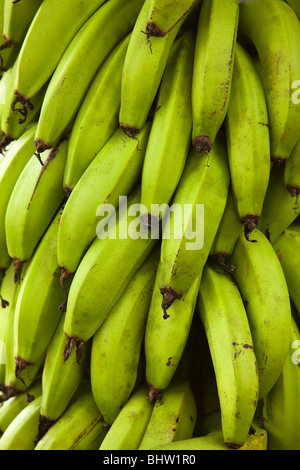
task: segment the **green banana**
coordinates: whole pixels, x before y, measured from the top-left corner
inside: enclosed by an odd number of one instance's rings
[[[295,12],[298,18],[300,19],[300,5],[298,0],[286,0],[287,2],[292,8]]]
[[[64,315],[63,314],[60,322],[48,346],[42,373],[42,379],[43,393],[40,413],[37,440],[39,440],[56,421],[63,415],[80,384],[85,373],[86,373],[90,358],[90,349],[91,343],[88,342],[83,345],[83,352],[80,364],[76,363],[75,350],[66,364],[63,360],[63,352],[65,344],[64,325]]]
[[[67,193],[71,192],[85,171],[116,129],[117,129],[121,95],[121,83],[123,66],[130,36],[130,32],[120,43],[116,45],[97,73],[87,92],[76,116],[70,135],[68,154],[64,176],[64,188]]]
[[[0,166],[0,191],[1,195],[0,216],[0,269],[6,270],[11,261],[11,259],[8,253],[5,229],[5,216],[7,207],[11,194],[20,174],[29,160],[32,156],[35,150],[34,137],[36,128],[36,124],[33,124],[30,128],[23,133],[21,137],[15,141],[14,141],[5,155],[5,159]]]
[[[0,302],[1,300],[0,309],[0,391],[5,393],[5,389],[4,384],[5,384],[6,354],[6,347],[5,343],[6,329],[9,318],[12,311],[12,304],[16,289],[16,285],[14,282],[14,263],[10,263],[9,267],[6,269],[5,274],[1,282],[0,291]]]
[[[40,90],[45,86],[55,70],[64,52],[75,35],[86,21],[104,2],[104,0],[63,0],[44,0],[41,5],[30,26],[22,43],[18,58],[18,63],[15,84],[15,95],[11,105],[14,110],[17,103],[20,103],[22,112],[28,111],[32,108],[31,98],[37,95]]]
[[[254,416],[257,405],[259,390],[259,386],[256,357],[246,311],[238,287],[233,283],[230,275],[207,263],[203,271],[197,304],[197,309],[204,326],[212,358],[217,383],[222,419],[223,438],[226,445],[236,448],[245,444]]]
[[[97,236],[97,225],[99,221],[99,215],[103,215],[102,210],[107,210],[108,204],[110,209],[118,207],[120,196],[126,195],[132,190],[139,180],[142,170],[144,156],[147,145],[151,124],[147,122],[140,134],[138,143],[129,137],[118,127],[89,166],[80,179],[67,200],[62,216],[59,229],[57,253],[58,263],[62,270],[62,284],[69,274],[75,272],[88,248]]]
[[[243,226],[240,222],[236,208],[233,193],[232,186],[230,185],[225,209],[210,251],[210,257],[228,272],[232,272],[236,267],[228,262],[228,261],[237,240],[243,231]]]
[[[277,255],[284,273],[289,292],[290,297],[297,310],[300,311],[299,281],[300,277],[299,265],[297,260],[297,256],[299,252],[300,241],[299,224],[295,222],[285,229],[273,244],[273,247]]]
[[[161,311],[161,295],[159,289],[159,283],[161,276],[161,265],[157,273],[154,286],[146,324],[145,337],[146,371],[146,379],[151,388],[156,394],[167,388],[172,379],[178,367],[187,343],[190,331],[200,284],[200,275],[194,282],[180,302],[173,304],[168,310],[170,317],[166,323]]]
[[[138,450],[140,444],[151,416],[153,409],[154,403],[147,400],[147,389],[145,386],[141,386],[133,392],[131,396],[118,415],[112,424],[103,440],[99,449],[100,451],[115,450]]]
[[[270,150],[272,160],[278,164],[287,159],[299,138],[300,116],[298,104],[293,98],[292,88],[300,76],[300,26],[298,18],[290,6],[284,0],[255,0],[251,2],[240,3],[239,34],[248,38],[254,44],[259,56],[262,80],[267,101],[270,130]]]
[[[251,57],[241,45],[237,42],[235,52],[235,61],[232,79],[231,94],[227,114],[225,120],[225,125],[231,181],[237,212],[241,222],[244,226],[246,239],[251,241],[250,236],[253,229],[257,227],[262,210],[264,200],[268,185],[271,167],[270,150],[270,138],[268,124],[268,116],[267,105],[262,84]]]
[[[151,214],[151,219],[156,220],[161,218],[159,212],[163,204],[166,206],[170,201],[181,177],[190,146],[192,125],[191,102],[190,98],[193,66],[192,66],[194,51],[195,36],[193,31],[188,31],[176,40],[172,46],[160,86],[151,130],[145,156],[141,182],[141,204],[146,205],[145,219],[148,220],[147,214]]]
[[[300,376],[299,362],[297,348],[299,348],[300,334],[299,330],[293,317],[290,338],[290,352],[288,355],[281,374],[274,386],[264,399],[263,404],[263,411],[264,425],[268,434],[268,450],[300,450],[300,432],[298,426],[294,424],[298,422],[300,413],[299,400]]]
[[[203,0],[201,7],[197,30],[191,100],[192,100],[193,123],[192,142],[197,151],[201,153],[209,153],[225,118],[230,100],[233,68],[235,60],[235,49],[237,34],[239,14],[239,0]],[[222,40],[217,39],[222,30]]]
[[[122,38],[132,30],[136,18],[142,6],[144,0],[110,0],[97,10],[83,26],[69,45],[58,65],[49,83],[42,105],[35,138],[36,147],[39,154],[57,144],[73,121],[79,109],[83,99],[97,71],[109,54]]]
[[[0,450],[34,450],[36,442],[35,442],[37,430],[40,406],[41,404],[42,394],[21,411],[10,424],[3,434],[0,439]]]
[[[6,400],[2,405],[0,409],[0,430],[3,434],[10,424],[17,416],[22,410],[26,408],[29,404],[26,393],[21,393]],[[38,398],[42,393],[42,385],[41,380],[37,380],[28,388],[28,392],[32,397]]]
[[[289,157],[286,161],[284,167],[284,184],[286,188],[292,197],[295,198],[298,204],[298,198],[300,194],[300,137]]]
[[[143,128],[155,99],[169,55],[172,45],[181,26],[181,21],[170,31],[163,37],[152,37],[150,41],[147,38],[144,29],[147,25],[151,12],[153,0],[145,0],[133,28],[126,55],[124,64],[121,88],[121,100],[119,118],[119,123],[122,128],[130,137],[134,137]],[[141,72],[143,77],[141,81]]]
[[[35,15],[43,0],[23,0],[19,3],[16,3],[11,0],[4,0],[4,8],[3,29],[2,33],[4,38],[4,43],[0,47],[0,60],[2,63],[2,69],[4,65],[6,70],[13,64],[18,54],[27,31]]]
[[[15,373],[17,378],[21,372],[29,365],[33,365],[39,362],[42,357],[45,357],[47,348],[56,329],[61,318],[61,314],[59,307],[64,297],[59,280],[59,267],[57,263],[57,240],[60,217],[60,210],[49,226],[36,249],[26,272],[19,292],[15,310],[14,331],[14,355],[16,363]]]
[[[148,233],[144,230],[139,218],[135,215],[139,211],[140,191],[138,186],[119,208],[119,212],[111,214],[107,224],[109,229],[100,232],[84,256],[72,280],[68,298],[64,330],[67,338],[65,350],[65,360],[67,360],[72,348],[76,345],[79,355],[82,343],[90,339],[97,331],[137,270],[151,251],[157,241],[156,237],[148,239]],[[139,234],[137,228],[141,229]]]
[[[187,291],[195,280],[201,273],[209,254],[226,205],[230,178],[226,150],[224,143],[221,139],[216,139],[207,162],[203,159],[199,159],[198,153],[192,146],[180,181],[176,190],[162,236],[161,255],[161,274],[159,282],[160,291],[163,296],[162,307],[167,318],[167,310],[175,300],[180,299]],[[200,214],[204,214],[204,221]],[[191,239],[196,240],[191,243]]]
[[[34,154],[29,160],[19,177],[13,189],[7,208],[5,220],[5,227],[8,253],[15,262],[16,272],[16,282],[18,281],[20,272],[24,263],[31,258],[36,247],[42,236],[64,199],[65,195],[62,185],[64,168],[66,159],[68,142],[64,140],[58,146],[51,150],[47,151],[44,165],[42,167]]]
[[[295,221],[300,212],[300,207],[297,200],[287,190],[284,183],[284,166],[278,168],[274,165],[271,171],[269,183],[264,202],[261,215],[258,226],[258,229],[265,234],[271,243],[275,243],[277,239],[285,229]]]
[[[112,424],[129,398],[136,383],[138,367],[147,318],[160,252],[159,247],[155,247],[148,257],[132,278],[121,297],[109,313],[105,321],[93,337],[90,369],[91,385],[95,401],[108,426]]]
[[[46,433],[37,443],[34,450],[98,450],[106,433],[103,418],[96,405],[89,383],[84,383],[78,391],[76,397],[60,418]]]
[[[155,401],[151,416],[143,437],[139,446],[139,450],[149,450],[155,446],[182,439],[188,439],[192,437],[197,417],[197,410],[194,395],[188,380],[176,380],[171,382],[167,388],[162,393],[161,397]]]
[[[253,234],[258,243],[249,243],[243,236],[239,238],[235,246],[231,259],[236,268],[233,273],[233,277],[240,291],[244,301],[253,340],[254,350],[257,359],[259,382],[259,399],[263,399],[276,382],[281,372],[289,351],[291,312],[289,294],[283,271],[273,247],[265,236],[259,229],[254,229]]]

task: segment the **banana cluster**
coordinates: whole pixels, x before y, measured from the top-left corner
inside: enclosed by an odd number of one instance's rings
[[[300,207],[300,1],[294,0],[66,0],[0,0],[0,127],[0,417],[0,450],[191,450],[300,450],[300,289]]]

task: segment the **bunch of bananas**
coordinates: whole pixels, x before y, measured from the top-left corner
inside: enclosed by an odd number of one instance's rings
[[[1,154],[0,167],[0,450],[204,450],[300,450],[300,361],[297,351],[300,345],[300,205],[300,0],[40,0],[1,0],[0,89]]]

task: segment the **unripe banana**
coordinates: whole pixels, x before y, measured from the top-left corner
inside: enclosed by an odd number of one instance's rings
[[[51,150],[47,151],[44,163],[42,167],[35,155],[31,157],[20,175],[11,195],[7,208],[5,222],[5,227],[8,253],[15,262],[16,270],[16,281],[18,281],[20,271],[25,263],[31,258],[36,247],[41,238],[55,214],[64,200],[65,194],[62,187],[63,175],[67,153],[68,142],[64,140],[58,146]]]
[[[74,276],[69,292],[64,329],[67,339],[65,350],[65,359],[66,361],[72,349],[76,345],[79,355],[82,343],[90,339],[100,327],[111,309],[124,291],[130,280],[146,258],[156,243],[157,239],[148,237],[148,233],[143,227],[140,220],[136,215],[140,207],[140,187],[133,191],[126,203],[121,205],[117,214],[113,213],[108,221],[108,231],[102,231],[91,245],[82,260]],[[135,230],[140,229],[139,233]]]
[[[70,133],[70,139],[64,177],[64,188],[67,193],[71,192],[85,171],[116,129],[117,129],[121,95],[121,83],[123,66],[130,36],[130,33],[114,48],[97,73],[79,109]]]
[[[190,146],[192,123],[191,101],[190,97],[192,77],[195,35],[190,29],[176,40],[172,46],[159,89],[153,121],[146,152],[143,168],[141,184],[141,203],[147,207],[147,214],[151,215],[152,220],[161,219],[160,210],[163,204],[168,205],[175,191],[181,177]],[[147,223],[149,218],[144,214]]]
[[[270,129],[270,150],[272,160],[278,164],[287,159],[299,138],[300,120],[299,104],[293,99],[293,89],[300,76],[300,26],[298,18],[290,6],[283,0],[256,0],[249,2],[240,3],[239,34],[248,38],[254,45],[259,55],[261,71],[261,75],[267,101]]]
[[[148,117],[152,105],[155,99],[172,45],[182,23],[179,23],[163,37],[151,37],[150,41],[147,38],[147,32],[145,31],[151,12],[153,0],[145,0],[135,23],[130,39],[124,63],[121,91],[121,102],[119,118],[119,122],[122,128],[128,135],[132,137],[138,133],[143,127]],[[143,80],[141,80],[141,74],[142,72]]]
[[[109,313],[105,321],[93,337],[90,371],[92,391],[97,405],[107,424],[111,425],[128,400],[136,383],[138,366],[148,313],[160,252],[159,247],[156,247],[131,279],[121,297]]]
[[[232,74],[235,58],[235,50],[239,13],[239,0],[203,0],[201,7],[197,31],[194,65],[192,92],[193,125],[192,142],[197,151],[201,153],[209,153],[217,135],[225,118],[230,98],[231,90]],[[222,30],[222,40],[217,39]]]
[[[99,450],[106,451],[119,450],[138,450],[141,441],[143,437],[151,416],[153,409],[154,403],[147,400],[147,387],[142,386],[136,390],[135,390],[116,418],[103,440]]]
[[[94,13],[82,27],[71,42],[60,61],[51,79],[44,98],[38,123],[35,139],[37,152],[40,153],[56,145],[71,124],[96,73],[108,55],[123,37],[131,31],[144,0],[110,0]]]
[[[284,183],[286,188],[292,197],[296,199],[296,203],[298,203],[298,198],[300,194],[300,137],[297,143],[291,153],[284,166]]]
[[[161,259],[161,274],[159,282],[160,291],[163,295],[162,306],[167,319],[167,310],[175,300],[180,299],[188,290],[196,279],[200,275],[209,255],[211,247],[225,209],[227,198],[230,178],[226,150],[224,143],[220,137],[215,142],[207,161],[199,158],[198,152],[192,147],[190,152],[180,181],[176,190],[162,236]],[[203,211],[201,213],[201,204],[204,204]],[[204,211],[204,221],[201,215]]]
[[[299,19],[300,19],[300,5],[298,0],[286,0],[287,2],[292,8],[295,12]]]
[[[148,450],[156,446],[177,440],[188,439],[192,437],[197,417],[197,410],[194,395],[190,385],[189,381],[185,381],[175,380],[163,391],[159,399],[157,399],[154,405],[152,414],[138,450]]]
[[[237,42],[235,52],[235,60],[232,78],[231,94],[225,121],[225,125],[231,181],[237,213],[244,227],[246,239],[251,241],[250,236],[253,229],[257,227],[269,181],[271,163],[270,154],[270,138],[268,124],[268,110],[263,87],[251,57],[241,45]]]
[[[287,285],[283,271],[274,249],[263,233],[256,228],[253,232],[253,236],[257,243],[249,243],[243,236],[239,238],[233,252],[231,260],[236,267],[233,277],[240,291],[244,301],[253,340],[254,350],[257,359],[259,382],[259,399],[264,398],[274,385],[280,375],[289,351],[291,315],[290,301]]]
[[[230,275],[210,264],[206,264],[202,275],[197,306],[197,310],[204,325],[215,372],[221,409],[223,437],[225,444],[230,447],[237,448],[245,444],[254,416],[258,401],[259,387],[256,357],[246,311],[239,290],[232,280]]]

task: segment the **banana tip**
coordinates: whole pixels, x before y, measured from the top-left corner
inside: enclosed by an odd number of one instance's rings
[[[252,233],[258,226],[259,221],[260,217],[256,215],[251,214],[247,214],[245,217],[241,218],[241,222],[244,226],[244,234],[247,241],[254,243],[258,242],[257,241],[250,238],[250,237]]]
[[[192,143],[197,152],[202,153],[209,153],[211,150],[213,145],[212,141],[209,136],[205,135],[197,135],[192,141]]]
[[[139,129],[135,127],[128,125],[120,125],[121,128],[125,133],[128,137],[132,138],[134,137],[139,133]]]
[[[160,287],[160,291],[163,296],[162,305],[161,303],[164,314],[163,317],[165,320],[171,316],[167,314],[167,310],[172,306],[175,301],[175,300],[179,300],[182,298],[182,294],[178,293],[170,286],[166,286],[161,288]]]

